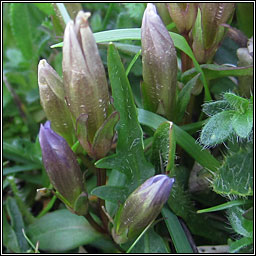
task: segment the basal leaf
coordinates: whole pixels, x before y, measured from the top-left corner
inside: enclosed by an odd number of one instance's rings
[[[28,244],[22,232],[22,229],[25,229],[23,218],[15,199],[12,197],[8,197],[7,202],[6,200],[8,214],[11,219],[11,225],[16,235],[21,252],[25,253],[29,248]]]
[[[27,231],[27,235],[34,245],[39,241],[39,250],[59,253],[76,248],[82,245],[88,244],[97,239],[101,237],[101,235],[93,229],[84,217],[73,214],[67,210],[63,209],[48,213],[34,223],[29,226]]]
[[[12,251],[15,253],[21,253],[21,250],[18,241],[17,236],[15,232],[11,226],[8,222],[6,216],[5,211],[3,211],[3,228],[2,232],[3,236],[3,245],[11,251]]]

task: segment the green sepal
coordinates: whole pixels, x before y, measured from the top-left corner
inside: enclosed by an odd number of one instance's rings
[[[120,219],[123,208],[124,205],[120,205],[114,219],[114,225],[112,229],[112,236],[114,239],[118,244],[122,244],[128,241],[128,234],[129,230],[128,226],[124,231],[123,229],[121,233],[119,230],[120,224]]]
[[[107,154],[111,147],[113,138],[115,133],[115,127],[117,123],[119,120],[119,112],[115,111],[106,119],[102,125],[97,131],[94,137],[92,145],[92,150],[94,155],[96,159],[98,159],[102,158]]]
[[[74,204],[74,211],[77,215],[81,215],[83,216],[87,214],[88,210],[88,194],[86,192],[82,192],[76,200]]]
[[[165,164],[165,172],[170,172],[174,167],[176,143],[173,126],[172,122],[167,121],[163,123],[159,126],[155,132],[153,140],[152,149],[152,155],[151,159],[153,163],[155,166],[156,170],[161,171],[162,166],[162,164]]]
[[[91,143],[89,142],[88,133],[88,116],[87,114],[84,114],[80,115],[76,122],[76,135],[80,143],[87,153],[91,156]]]

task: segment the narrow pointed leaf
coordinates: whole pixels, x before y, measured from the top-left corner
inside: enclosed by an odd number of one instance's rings
[[[114,168],[126,174],[131,183],[129,187],[129,192],[131,192],[148,178],[154,174],[154,170],[150,163],[147,162],[144,156],[143,147],[142,129],[139,124],[137,116],[137,112],[134,101],[130,85],[125,73],[125,71],[118,52],[113,44],[110,44],[108,51],[108,62],[109,74],[114,102],[115,109],[119,112],[120,116],[119,122],[117,126],[118,138],[116,153],[116,155],[102,159],[95,164],[99,168]]]

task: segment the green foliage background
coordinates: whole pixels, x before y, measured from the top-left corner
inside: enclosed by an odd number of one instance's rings
[[[253,67],[230,68],[221,64],[226,63],[237,65],[236,51],[240,46],[228,37],[225,38],[214,58],[215,63],[199,65],[194,58],[191,50],[184,40],[178,35],[174,25],[170,31],[179,57],[182,50],[193,59],[195,67],[183,73],[179,70],[178,81],[184,85],[178,92],[177,103],[177,122],[172,126],[174,134],[168,134],[169,122],[165,118],[144,110],[141,100],[140,85],[142,78],[142,64],[139,55],[134,58],[140,48],[140,27],[146,3],[81,3],[65,5],[72,19],[80,9],[91,12],[90,24],[93,32],[131,28],[130,31],[109,34],[109,41],[116,41],[107,52],[108,42],[102,42],[98,45],[102,59],[108,73],[115,105],[121,116],[118,131],[119,135],[116,152],[96,163],[97,168],[108,168],[108,185],[96,188],[96,179],[89,171],[86,178],[88,190],[91,197],[97,196],[105,200],[108,213],[113,217],[118,207],[118,201],[124,201],[127,196],[147,178],[157,173],[172,169],[171,175],[175,177],[176,181],[167,204],[161,213],[165,220],[150,228],[142,237],[131,251],[135,253],[191,252],[191,248],[178,219],[182,218],[188,227],[197,246],[227,244],[230,252],[251,252],[253,248],[253,221],[250,215],[253,193],[253,98],[241,98],[236,90],[237,85],[231,77],[239,78],[252,77]],[[43,166],[38,138],[39,124],[45,122],[46,118],[40,104],[37,80],[37,66],[40,59],[46,59],[61,76],[62,48],[51,46],[61,42],[65,25],[56,6],[49,3],[3,3],[3,10],[3,131],[3,240],[5,253],[37,252],[36,243],[40,241],[39,250],[43,252],[55,252],[76,253],[85,249],[89,252],[112,253],[117,251],[113,242],[94,231],[86,220],[68,212],[63,204],[50,194],[42,195],[36,192],[37,189],[51,186]],[[204,105],[199,107],[200,121],[181,126],[192,93],[197,90],[200,76],[204,86],[208,85],[214,102],[205,102],[202,91],[197,98]],[[234,17],[231,25],[241,30],[248,38],[253,34],[253,3],[238,3]],[[177,144],[176,153],[168,149],[173,137]],[[211,207],[214,212],[198,213],[197,210]],[[176,160],[174,156],[183,150],[184,158]],[[91,169],[79,160],[83,169]],[[196,190],[192,190],[191,184],[199,184]],[[198,172],[194,165],[195,159],[199,166]],[[171,168],[177,160],[180,165]],[[129,133],[127,145],[122,142],[126,139]],[[130,39],[125,36],[130,32]]]

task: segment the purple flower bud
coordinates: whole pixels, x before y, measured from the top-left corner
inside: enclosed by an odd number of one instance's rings
[[[73,139],[74,129],[70,111],[69,110],[64,99],[64,86],[62,80],[54,69],[48,64],[46,60],[42,59],[39,63],[38,68],[38,80],[40,99],[42,107],[48,120],[50,120],[54,131],[64,137],[71,146],[74,142]]]
[[[50,121],[46,121],[45,125],[41,125],[39,135],[39,140],[42,152],[42,157],[45,168],[50,180],[54,187],[66,201],[68,208],[75,210],[76,203],[78,198],[84,193],[84,187],[82,173],[81,171],[75,155],[64,139],[53,131],[50,126]],[[84,213],[87,209],[87,205],[84,205]]]
[[[125,202],[122,208],[118,218],[112,231],[112,235],[117,244],[121,244],[126,242],[129,240],[134,238],[140,234],[159,214],[164,204],[165,204],[169,197],[172,186],[174,182],[174,178],[171,178],[166,175],[157,175],[152,177],[147,180],[133,192],[130,195]]]
[[[169,33],[165,27],[161,19],[157,14],[155,6],[152,4],[148,4],[143,17],[141,29],[142,56],[143,72],[142,92],[144,107],[148,110],[163,115],[169,119],[173,119],[176,94],[177,70],[177,59],[175,47]]]

